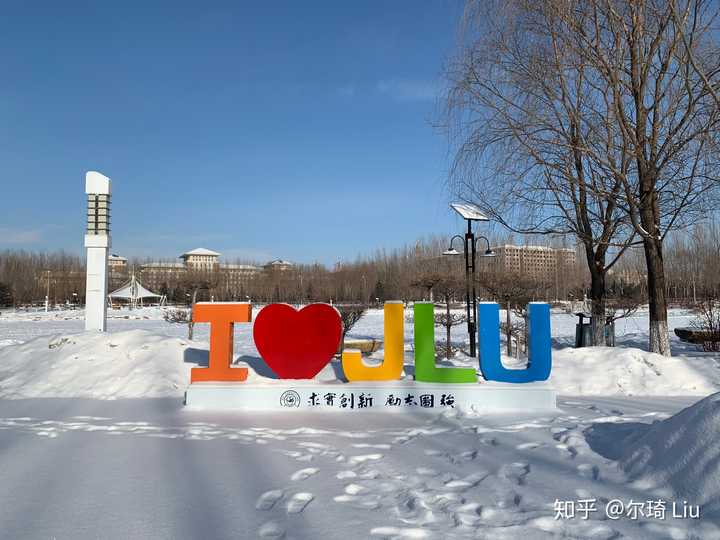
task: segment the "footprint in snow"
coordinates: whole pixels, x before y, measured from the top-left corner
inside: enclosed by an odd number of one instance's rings
[[[440,473],[436,470],[432,468],[422,467],[420,467],[416,469],[416,471],[419,475],[426,476],[438,476]]]
[[[474,487],[472,483],[465,480],[453,480],[448,482],[443,486],[446,491],[453,492],[462,492],[467,490],[472,487]]]
[[[272,509],[277,502],[282,498],[284,494],[283,490],[271,490],[262,494],[258,499],[256,503],[256,509],[263,511]]]
[[[314,475],[319,472],[319,468],[305,468],[295,472],[295,473],[291,475],[291,481],[299,481],[304,480]]]
[[[271,521],[262,525],[258,530],[258,536],[261,538],[277,539],[281,539],[285,537],[285,530],[278,522]]]
[[[367,491],[367,488],[361,485],[352,483],[346,486],[344,490],[346,494],[353,495],[357,495]]]
[[[381,496],[376,494],[360,495],[343,494],[332,498],[335,502],[348,504],[354,508],[370,510],[380,509],[381,503],[380,504]]]
[[[577,466],[578,474],[584,478],[588,478],[594,480],[598,480],[599,476],[599,469],[597,466],[588,464],[581,464]]]
[[[560,443],[555,445],[555,447],[559,450],[564,453],[566,452],[567,454],[570,459],[574,459],[577,455],[578,454],[577,449],[573,446],[571,446],[566,444]]]
[[[286,509],[289,514],[295,514],[303,512],[309,503],[314,499],[314,495],[310,493],[306,492],[301,492],[293,495],[288,502]]]
[[[385,538],[415,538],[417,539],[428,538],[430,535],[429,531],[419,528],[405,528],[391,527],[379,527],[373,528],[370,532],[371,536]]]
[[[496,487],[494,490],[494,499],[497,507],[505,509],[511,509],[519,506],[522,499],[521,495],[512,490],[504,489],[500,487]]]
[[[356,443],[358,444],[353,444],[350,446],[357,448],[362,448],[383,449],[389,449],[392,447],[388,444],[378,444],[360,443]]]
[[[532,450],[542,446],[540,443],[530,442],[529,443],[525,443],[517,445],[515,449],[522,450]]]
[[[520,462],[516,462],[511,464],[502,466],[499,472],[500,477],[513,481],[518,485],[525,485],[525,478],[530,472],[530,466],[528,463]]]
[[[376,461],[381,459],[384,457],[383,454],[377,453],[379,454],[373,454],[359,455],[351,456],[348,460],[349,465],[358,465],[368,461]]]

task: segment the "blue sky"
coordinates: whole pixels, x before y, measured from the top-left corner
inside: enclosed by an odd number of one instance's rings
[[[428,1],[286,2],[4,2],[0,8],[0,148],[2,208],[0,215],[0,248],[58,249],[82,253],[85,170],[97,170],[113,179],[113,251],[127,256],[173,257],[193,247],[208,247],[229,258],[266,259],[280,257],[300,262],[352,260],[359,254],[404,245],[426,235],[460,232],[463,226],[450,212],[444,182],[448,165],[446,138],[430,125],[437,114],[443,64],[453,52],[462,4],[459,0]]]

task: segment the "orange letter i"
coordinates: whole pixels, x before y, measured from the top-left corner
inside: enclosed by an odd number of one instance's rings
[[[205,322],[210,323],[210,341],[209,364],[208,368],[191,368],[191,383],[200,382],[237,382],[246,380],[248,375],[248,368],[232,368],[234,322],[251,322],[251,303],[196,303],[193,312],[193,322]]]

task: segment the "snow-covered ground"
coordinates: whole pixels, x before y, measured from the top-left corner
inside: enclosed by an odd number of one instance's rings
[[[352,417],[310,412],[300,415],[193,412],[182,409],[181,399],[191,367],[207,362],[207,325],[196,325],[196,340],[187,341],[187,327],[164,322],[160,310],[112,311],[107,335],[82,333],[82,311],[0,314],[0,538],[465,538],[698,538],[720,538],[720,467],[718,457],[718,396],[676,413],[720,389],[719,355],[701,353],[673,338],[674,359],[646,353],[647,325],[644,312],[617,324],[618,348],[572,349],[575,316],[553,313],[554,370],[551,380],[561,395],[557,413],[473,415],[450,411],[438,416],[365,413]],[[251,325],[237,324],[234,354],[251,368],[255,380],[274,383],[251,341]],[[349,336],[382,338],[382,311],[374,310],[358,323]],[[702,505],[700,519],[672,517],[673,501],[681,512],[683,502]],[[672,311],[670,327],[687,326],[692,316],[683,311]],[[412,324],[406,324],[407,372],[412,373]],[[638,515],[638,504],[653,501],[654,516]],[[606,505],[616,510],[620,500],[627,515],[606,517]],[[450,363],[477,366],[477,361],[459,354]],[[452,331],[455,342],[467,340],[463,326]],[[660,519],[658,500],[666,504],[665,519]],[[334,371],[329,367],[317,377],[330,377]]]

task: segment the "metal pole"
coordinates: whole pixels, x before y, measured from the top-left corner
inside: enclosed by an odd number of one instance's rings
[[[468,331],[470,342],[470,355],[474,357],[474,349],[475,345],[474,336],[474,327],[471,315],[471,304],[470,273],[470,261],[469,263],[470,252],[467,244],[469,235],[471,235],[471,221],[468,219],[468,232],[465,237],[464,255],[465,259],[466,298],[466,314]]]
[[[475,357],[476,353],[476,328],[477,306],[476,283],[476,245],[474,232],[470,231],[471,255],[471,271],[472,293],[472,310],[471,314],[472,324],[472,332],[470,338],[470,353],[471,357]]]
[[[468,229],[465,238],[466,283],[466,299],[467,309],[468,331],[470,343],[470,356],[474,357],[476,353],[475,318],[476,303],[474,278],[475,276],[475,239],[472,230],[472,220],[467,220]]]
[[[47,313],[49,308],[49,304],[50,282],[50,277],[51,271],[47,269],[46,274],[47,280],[47,284],[45,302],[45,312]]]
[[[476,306],[475,289],[475,238],[472,229],[472,220],[467,220],[468,229],[465,238],[466,271],[467,281],[467,307],[468,329],[470,344],[470,357],[476,356],[476,337],[475,332],[476,328],[475,319]]]

